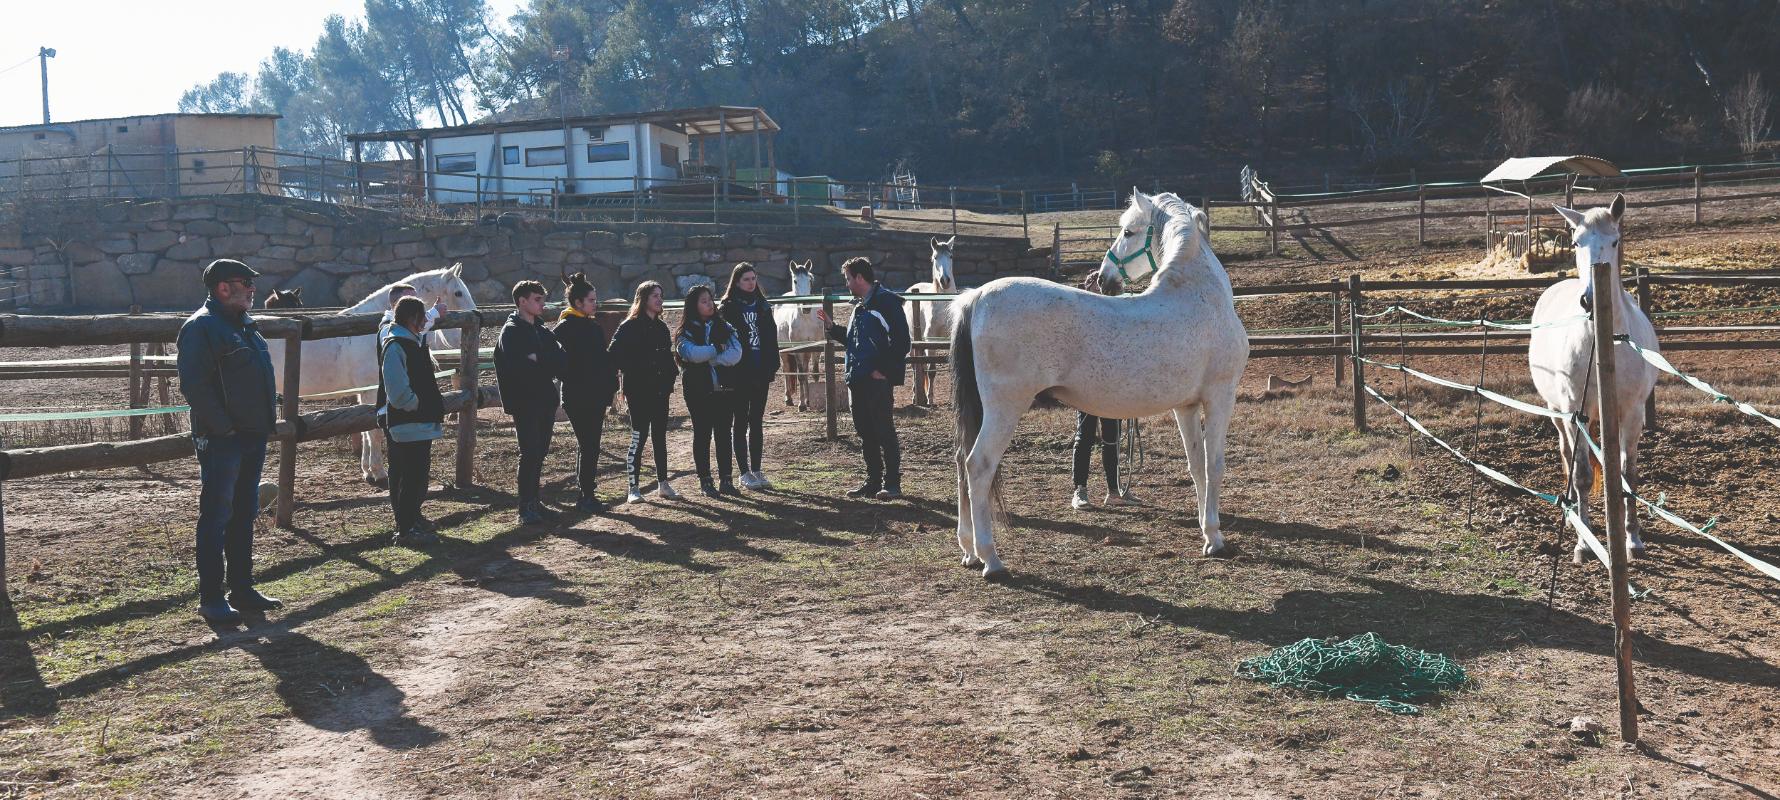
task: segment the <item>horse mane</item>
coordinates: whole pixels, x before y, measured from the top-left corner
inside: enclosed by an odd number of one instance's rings
[[[1158,214],[1163,215],[1167,221],[1162,227],[1162,248],[1158,255],[1158,271],[1156,276],[1151,278],[1152,287],[1158,283],[1157,279],[1163,274],[1180,275],[1179,271],[1171,271],[1175,265],[1198,251],[1192,247],[1196,243],[1201,243],[1201,229],[1200,219],[1205,213],[1181,199],[1176,193],[1169,192],[1152,196],[1151,200]]]

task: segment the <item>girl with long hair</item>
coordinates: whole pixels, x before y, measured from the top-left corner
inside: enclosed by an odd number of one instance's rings
[[[737,263],[733,270],[721,304],[720,315],[735,332],[741,347],[741,354],[736,366],[736,389],[734,397],[733,449],[742,485],[751,489],[771,489],[771,484],[761,472],[763,421],[767,399],[780,364],[777,328],[768,300],[760,288],[757,270],[750,262]]]
[[[644,440],[652,439],[658,497],[665,499],[678,497],[668,481],[666,433],[669,399],[678,373],[671,336],[667,326],[660,318],[663,305],[663,287],[655,281],[645,281],[637,287],[628,316],[613,335],[609,353],[623,377],[622,390],[631,416],[632,434],[627,457],[629,484],[628,503],[643,502],[643,497],[639,489]]]
[[[694,429],[694,459],[703,494],[709,497],[740,494],[732,482],[730,429],[734,418],[735,366],[743,354],[735,333],[718,313],[711,287],[698,284],[687,291],[682,319],[675,338],[676,354],[684,372],[683,392]],[[710,456],[713,436],[715,440],[721,486],[712,483]]]

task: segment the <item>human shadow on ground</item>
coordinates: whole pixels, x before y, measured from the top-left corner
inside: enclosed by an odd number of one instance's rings
[[[46,685],[31,645],[31,638],[21,627],[13,605],[4,601],[0,606],[0,716],[11,717],[52,715],[59,710],[58,694],[56,690]]]
[[[278,624],[252,628],[245,634],[231,634],[232,645],[256,657],[278,681],[274,690],[298,719],[309,726],[338,733],[364,729],[376,744],[391,750],[405,750],[428,745],[445,737],[407,714],[404,692],[357,655],[290,630],[283,620]]]

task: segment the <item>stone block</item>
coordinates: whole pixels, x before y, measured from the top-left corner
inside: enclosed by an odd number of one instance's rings
[[[296,250],[293,257],[299,262],[308,264],[329,261],[339,257],[342,252],[340,248],[332,247],[314,246]]]
[[[650,248],[651,242],[651,238],[648,234],[640,232],[630,232],[623,235],[622,239],[624,247],[631,248],[636,248],[646,250]]]
[[[904,250],[896,250],[888,252],[882,263],[885,267],[907,269],[914,269],[917,265],[917,261],[911,252]],[[931,256],[924,256],[919,261],[919,266],[931,268]]]
[[[321,270],[310,268],[299,272],[284,281],[282,288],[286,291],[300,289],[308,302],[318,305],[333,304],[338,295],[340,278]]]
[[[471,293],[478,305],[494,305],[511,302],[511,290],[509,286],[499,280],[485,279],[470,283]]]
[[[1048,270],[1052,264],[1049,258],[1021,258],[1016,261],[1015,269],[1022,271],[1035,273],[1041,270]]]
[[[100,208],[95,214],[101,222],[112,223],[122,222],[127,219],[131,209],[131,203],[126,202],[108,205]]]
[[[460,257],[485,255],[489,253],[488,241],[485,237],[473,235],[454,235],[440,238],[437,242],[438,253],[447,257]]]
[[[288,259],[270,258],[254,255],[240,257],[241,261],[258,272],[276,275],[291,275],[301,270],[303,266],[295,261]]]
[[[452,225],[438,225],[428,226],[423,229],[423,235],[429,239],[436,239],[451,236],[460,236],[469,233],[469,226],[458,224]]]
[[[520,231],[509,238],[509,245],[512,250],[519,251],[541,248],[543,244],[543,234],[529,231]]]
[[[411,268],[413,272],[422,272],[442,269],[451,265],[452,261],[435,255],[430,256],[420,256],[413,259]]]
[[[401,242],[393,245],[393,252],[396,258],[409,259],[425,255],[432,255],[438,252],[431,241],[423,241]]]
[[[202,281],[202,269],[197,263],[180,261],[162,260],[152,272],[144,275],[131,276],[128,280],[133,293],[133,302],[147,307],[195,308],[203,302],[207,293]]]
[[[295,260],[297,252],[296,248],[281,246],[270,245],[258,251],[257,255],[264,258],[283,260]]]
[[[707,263],[725,263],[729,261],[726,256],[724,250],[706,250],[701,252],[701,260]]]
[[[232,204],[217,203],[216,218],[219,222],[228,223],[233,222],[252,223],[258,215],[251,209]]]
[[[99,261],[105,259],[105,254],[91,244],[80,241],[73,241],[67,245],[64,252],[73,264],[82,265]],[[0,251],[0,265],[9,266],[22,266],[32,262],[34,250],[20,250],[18,251]],[[7,256],[6,253],[21,253],[23,255]]]
[[[566,250],[581,249],[584,239],[580,233],[569,231],[559,231],[543,236],[543,245],[547,248]]]
[[[620,276],[622,280],[629,281],[640,278],[656,270],[656,267],[646,263],[632,263],[623,264],[620,268]]]
[[[177,221],[206,220],[214,219],[216,212],[215,205],[208,201],[196,201],[194,202],[183,202],[175,206],[172,212],[171,219]]]
[[[128,219],[132,222],[143,223],[164,221],[172,219],[172,207],[170,203],[163,201],[133,204],[128,213]]]
[[[315,262],[310,269],[304,270],[305,272],[319,270],[328,274],[338,276],[344,276],[371,272],[368,265],[333,261]]]
[[[695,286],[703,285],[715,288],[715,284],[709,276],[700,274],[684,275],[675,277],[674,285],[679,289],[678,296],[683,297]]]
[[[676,264],[669,269],[670,274],[677,277],[692,275],[707,275],[705,265],[700,263]]]
[[[486,265],[478,261],[473,260],[462,263],[461,278],[466,281],[476,281],[485,279],[489,277],[490,273]]]
[[[333,220],[322,214],[302,209],[292,208],[285,208],[285,214],[289,217],[313,226],[331,227],[337,224]]]
[[[727,277],[733,271],[734,265],[726,263],[708,263],[704,265],[704,273],[715,278],[724,279],[722,282],[727,287]]]
[[[767,260],[772,257],[772,253],[766,249],[758,248],[744,248],[732,248],[726,251],[726,258],[731,261],[746,261],[750,262]]]
[[[560,264],[564,262],[566,255],[565,251],[545,248],[526,250],[523,255],[528,264]]]
[[[875,266],[883,260],[886,254],[880,250],[846,250],[829,253],[830,263],[834,264],[837,268],[853,258],[865,258]]]
[[[792,241],[786,238],[768,235],[752,235],[750,242],[751,246],[784,251],[792,249]]]
[[[646,263],[649,255],[645,250],[634,248],[616,248],[618,249],[596,251],[590,255],[595,263],[602,263],[613,266],[622,266],[627,264]]]
[[[739,231],[729,231],[722,235],[724,245],[731,248],[744,247],[749,246],[751,239],[751,235],[747,233]]]
[[[381,275],[406,275],[412,272],[412,260],[386,260],[384,261],[373,261],[370,267],[372,272]]]
[[[369,246],[377,244],[380,239],[378,232],[366,226],[356,225],[334,228],[331,245],[346,247]]]
[[[425,238],[423,229],[418,228],[400,228],[386,231],[379,236],[379,242],[386,244],[412,243],[421,241]]]
[[[214,254],[219,257],[235,257],[255,254],[267,245],[266,237],[262,235],[233,235],[213,238],[209,244]]]
[[[257,231],[253,223],[245,222],[231,222],[226,224],[232,234],[249,235],[256,234]]]
[[[268,240],[271,245],[280,246],[287,246],[297,248],[303,248],[311,246],[313,242],[311,237],[307,235],[278,234],[269,236]]]
[[[370,248],[369,262],[373,264],[390,261],[396,259],[393,249],[393,245],[379,244]]]
[[[370,293],[380,288],[386,283],[383,279],[371,274],[355,274],[340,280],[335,296],[341,304],[351,306],[368,297]]]
[[[75,299],[81,307],[102,311],[125,312],[135,303],[135,293],[131,282],[116,264],[110,261],[99,261],[87,265],[74,267],[71,277],[76,295]]]
[[[303,231],[303,223],[280,216],[262,215],[254,219],[254,232],[270,235],[277,234],[295,234]]]
[[[360,264],[369,264],[370,250],[361,246],[355,248],[347,248],[341,249],[339,254],[338,259],[349,263]]]
[[[687,237],[686,242],[687,246],[697,249],[711,249],[723,247],[723,237],[720,235],[703,235]]]
[[[664,237],[655,239],[652,243],[653,250],[673,250],[686,248],[688,244],[685,237]]]
[[[9,249],[0,251],[0,266],[26,266],[32,264],[35,260],[37,255],[35,249]],[[96,254],[98,257],[86,259],[85,263],[91,263],[104,259],[104,254],[96,248],[82,245],[87,254]]]
[[[491,274],[499,275],[524,269],[526,263],[523,256],[519,254],[506,254],[487,258],[484,261]]]
[[[334,245],[334,229],[329,227],[312,226],[308,235],[313,245],[322,246],[327,246]]]
[[[185,231],[188,236],[218,237],[231,235],[232,231],[225,225],[208,219],[189,221],[185,227]]]
[[[876,273],[879,280],[885,285],[896,291],[900,291],[917,282],[916,274],[912,271],[895,270]],[[923,280],[928,276],[922,276]]]
[[[605,231],[591,231],[583,234],[584,246],[590,250],[596,250],[614,248],[620,244],[620,237],[615,232]]]
[[[133,239],[126,235],[100,239],[95,243],[98,249],[105,253],[115,255],[135,252],[136,248]]]
[[[685,250],[654,252],[649,255],[648,262],[653,265],[670,265],[696,263],[702,261],[703,255],[699,251]]]
[[[159,257],[152,253],[133,253],[118,256],[116,260],[117,269],[124,275],[139,275],[146,274],[152,271]]]

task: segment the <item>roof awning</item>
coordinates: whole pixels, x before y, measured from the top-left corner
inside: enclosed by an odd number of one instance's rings
[[[410,142],[432,138],[483,134],[498,131],[506,132],[555,129],[563,127],[603,127],[635,123],[678,127],[690,136],[714,136],[724,133],[740,135],[761,132],[778,132],[780,128],[763,109],[755,107],[712,106],[703,108],[588,116],[552,117],[530,120],[476,123],[468,125],[442,128],[353,133],[344,137],[349,141],[387,141]]]
[[[1555,167],[1563,171],[1591,177],[1624,177],[1623,173],[1611,162],[1595,157],[1577,155],[1571,156],[1510,158],[1481,179],[1481,183],[1510,180],[1528,180]]]

